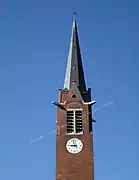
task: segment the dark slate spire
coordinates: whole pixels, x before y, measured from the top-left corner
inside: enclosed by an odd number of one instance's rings
[[[75,18],[75,14],[74,12],[74,17],[72,29],[72,32],[70,46],[68,58],[66,72],[64,85],[64,89],[67,88],[69,90],[71,87],[72,82],[76,82],[76,83],[78,87],[81,92],[85,91],[86,89],[85,81],[83,68],[81,56],[79,42],[77,28],[77,26]]]

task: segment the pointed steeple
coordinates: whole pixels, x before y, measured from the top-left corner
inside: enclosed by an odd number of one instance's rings
[[[83,68],[81,55],[80,50],[79,41],[78,37],[77,26],[75,17],[75,13],[74,12],[74,17],[73,21],[72,32],[70,46],[68,58],[66,72],[64,85],[64,89],[67,88],[69,90],[71,87],[72,82],[76,82],[76,83],[78,87],[81,92],[85,91],[86,89],[85,81]]]

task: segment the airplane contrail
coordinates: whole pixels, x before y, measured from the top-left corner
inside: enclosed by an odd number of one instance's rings
[[[45,135],[42,135],[36,138],[31,140],[30,143],[33,144],[31,143],[35,143],[39,141],[40,141],[46,137],[44,136],[50,134],[54,134],[52,133],[56,132],[56,129],[51,130],[53,131],[47,131],[45,134]],[[66,124],[65,124],[61,126],[62,128],[66,126]]]
[[[55,133],[56,131],[56,129],[52,129],[54,130],[48,131],[44,134],[46,135],[42,135],[36,138],[31,140],[30,143],[32,144],[37,142],[40,141],[45,138],[45,136],[49,134],[49,135]],[[102,105],[102,106],[95,109],[94,108],[94,113],[95,113],[100,110],[107,107],[108,106],[113,104],[115,102],[112,100],[110,101],[109,102]],[[65,124],[60,127],[63,127],[67,124]]]
[[[102,106],[95,109],[94,108],[94,113],[102,109],[103,108],[104,108],[114,103],[114,101],[113,100],[109,101],[109,102],[102,105]]]
[[[109,105],[114,103],[113,99],[112,101],[109,102],[103,105],[103,107],[105,107],[109,106]]]
[[[30,143],[32,144],[33,143],[37,143],[35,142],[40,141],[45,138],[43,137],[45,136],[39,136],[39,137],[31,140]]]

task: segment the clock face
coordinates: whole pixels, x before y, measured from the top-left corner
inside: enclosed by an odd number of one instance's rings
[[[76,154],[82,151],[83,147],[83,145],[82,141],[76,138],[71,138],[73,139],[68,140],[66,144],[66,147],[68,151],[69,152],[73,154]]]

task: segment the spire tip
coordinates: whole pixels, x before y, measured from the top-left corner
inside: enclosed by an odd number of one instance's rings
[[[76,12],[74,12],[73,14],[74,22],[76,19]]]

